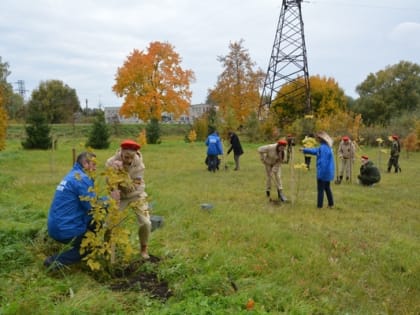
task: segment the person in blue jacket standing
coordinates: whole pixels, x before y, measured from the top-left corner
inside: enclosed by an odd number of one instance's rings
[[[328,207],[333,207],[334,203],[332,191],[330,186],[330,182],[334,179],[335,173],[334,155],[332,150],[333,140],[326,132],[322,131],[316,135],[316,139],[320,142],[320,146],[313,148],[303,148],[299,149],[305,154],[308,154],[316,156],[317,178],[317,208],[323,208],[324,191],[328,201]]]
[[[216,172],[215,171],[219,169],[218,168],[219,164],[219,160],[218,155],[223,155],[223,149],[222,145],[221,140],[217,132],[217,131],[214,130],[207,138],[205,142],[205,143],[207,147],[207,155],[206,162],[208,167],[208,171]]]
[[[76,162],[70,171],[57,186],[48,215],[48,234],[55,240],[64,244],[70,244],[69,249],[61,253],[50,256],[45,259],[44,264],[47,268],[57,269],[64,265],[69,265],[78,262],[82,259],[80,252],[80,246],[85,233],[92,228],[91,223],[92,218],[90,214],[91,205],[88,200],[81,200],[85,197],[90,198],[95,197],[94,192],[90,190],[94,186],[94,182],[90,174],[96,170],[96,155],[90,152],[84,152],[78,155]],[[112,198],[119,200],[119,191],[117,190],[111,193]]]

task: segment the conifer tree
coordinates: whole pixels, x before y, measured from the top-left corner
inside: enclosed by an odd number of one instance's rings
[[[47,122],[46,116],[41,112],[32,112],[28,118],[26,122],[30,124],[25,127],[25,129],[27,136],[26,140],[22,142],[23,149],[42,149],[46,150],[52,147],[52,139],[50,135],[51,129]]]
[[[90,147],[96,149],[105,149],[109,148],[110,144],[110,143],[109,139],[110,135],[109,129],[105,121],[104,114],[102,111],[97,117],[90,132],[88,140],[86,144],[87,147]]]

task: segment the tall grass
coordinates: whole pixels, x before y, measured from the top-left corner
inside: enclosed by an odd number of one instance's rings
[[[233,171],[233,156],[224,157],[219,173],[209,173],[204,166],[205,146],[201,143],[185,143],[181,136],[165,136],[161,145],[146,145],[142,150],[146,166],[146,189],[153,205],[153,214],[164,216],[164,226],[152,233],[150,252],[162,259],[159,264],[149,266],[168,282],[174,294],[165,304],[141,292],[113,292],[103,283],[96,282],[84,268],[76,265],[58,277],[47,274],[42,264],[45,254],[45,233],[47,213],[56,185],[72,165],[72,148],[80,153],[85,138],[61,137],[57,151],[22,151],[17,138],[9,138],[6,151],[0,152],[0,242],[0,314],[246,314],[420,314],[420,264],[419,153],[401,156],[402,173],[385,173],[386,154],[374,148],[363,148],[361,153],[372,155],[382,170],[382,181],[370,189],[356,184],[356,173],[360,164],[356,160],[352,182],[332,186],[336,205],[333,209],[316,210],[315,161],[311,162],[314,169],[307,172],[285,164],[282,168],[284,191],[291,202],[278,205],[267,202],[265,195],[265,174],[256,152],[257,144],[243,143],[245,153],[241,158],[241,171]],[[117,149],[120,138],[114,138],[110,149],[96,151],[100,171],[106,159]],[[296,149],[293,164],[303,163],[303,157]],[[247,312],[245,305],[250,298],[256,302],[253,310]],[[201,203],[210,203],[214,207],[209,210],[201,209]]]

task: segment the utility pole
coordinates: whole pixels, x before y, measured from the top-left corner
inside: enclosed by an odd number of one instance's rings
[[[27,89],[26,91],[25,87],[25,84],[23,80],[18,80],[16,83],[18,87],[17,86],[17,91],[19,95],[23,98],[24,101],[25,99]]]
[[[304,30],[301,7],[302,0],[283,0],[275,37],[268,68],[263,88],[259,110],[259,118],[263,119],[267,117],[273,100],[276,99],[276,103],[280,103],[284,100],[300,97],[304,94],[306,114],[310,114],[311,110],[310,97],[310,89],[306,47],[305,43]],[[282,91],[282,87],[287,85],[292,87],[286,91]]]

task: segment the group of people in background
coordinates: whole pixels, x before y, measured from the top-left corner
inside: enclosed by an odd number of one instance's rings
[[[47,257],[43,264],[49,268],[59,268],[64,265],[69,265],[80,261],[83,257],[80,250],[82,240],[88,231],[92,231],[96,228],[92,222],[91,205],[87,198],[98,198],[91,189],[94,185],[94,180],[90,174],[96,170],[96,156],[89,152],[82,152],[78,157],[73,167],[57,187],[48,215],[48,232],[51,237],[62,244],[71,244],[64,252]],[[119,186],[110,193],[110,198],[115,199],[120,210],[130,206],[135,210],[139,226],[138,233],[140,246],[139,250],[140,256],[144,259],[150,259],[148,251],[148,242],[151,231],[151,224],[146,197],[144,175],[145,167],[141,153],[139,144],[131,140],[124,140],[115,154],[107,160],[106,167],[119,171],[123,171],[128,177],[124,184]],[[315,134],[309,134],[304,137],[300,150],[304,155],[304,159],[307,169],[311,170],[311,157],[316,156],[317,202],[317,207],[322,209],[325,195],[328,207],[334,207],[334,200],[331,186],[335,173],[335,162],[333,148],[333,140],[325,131]],[[266,179],[265,194],[271,201],[271,190],[273,181],[278,199],[283,202],[288,201],[283,192],[283,187],[281,175],[281,164],[290,162],[292,155],[292,148],[295,144],[293,136],[288,135],[286,139],[281,139],[275,143],[261,146],[257,150],[265,170]],[[340,163],[336,184],[341,184],[344,178],[347,182],[351,180],[352,170],[356,154],[356,148],[349,136],[343,136],[339,144],[337,153]],[[214,172],[219,169],[220,162],[219,155],[223,155],[223,145],[216,130],[210,133],[205,142],[207,149],[206,164],[209,171]],[[370,186],[381,181],[380,171],[366,155],[362,155],[358,179],[360,184]],[[238,136],[231,130],[228,134],[230,145],[227,154],[233,152],[236,171],[240,170],[240,157],[244,152]],[[391,172],[392,166],[396,173],[401,171],[399,164],[400,145],[398,136],[393,135],[387,171]],[[102,201],[105,205],[110,201],[103,197]]]

